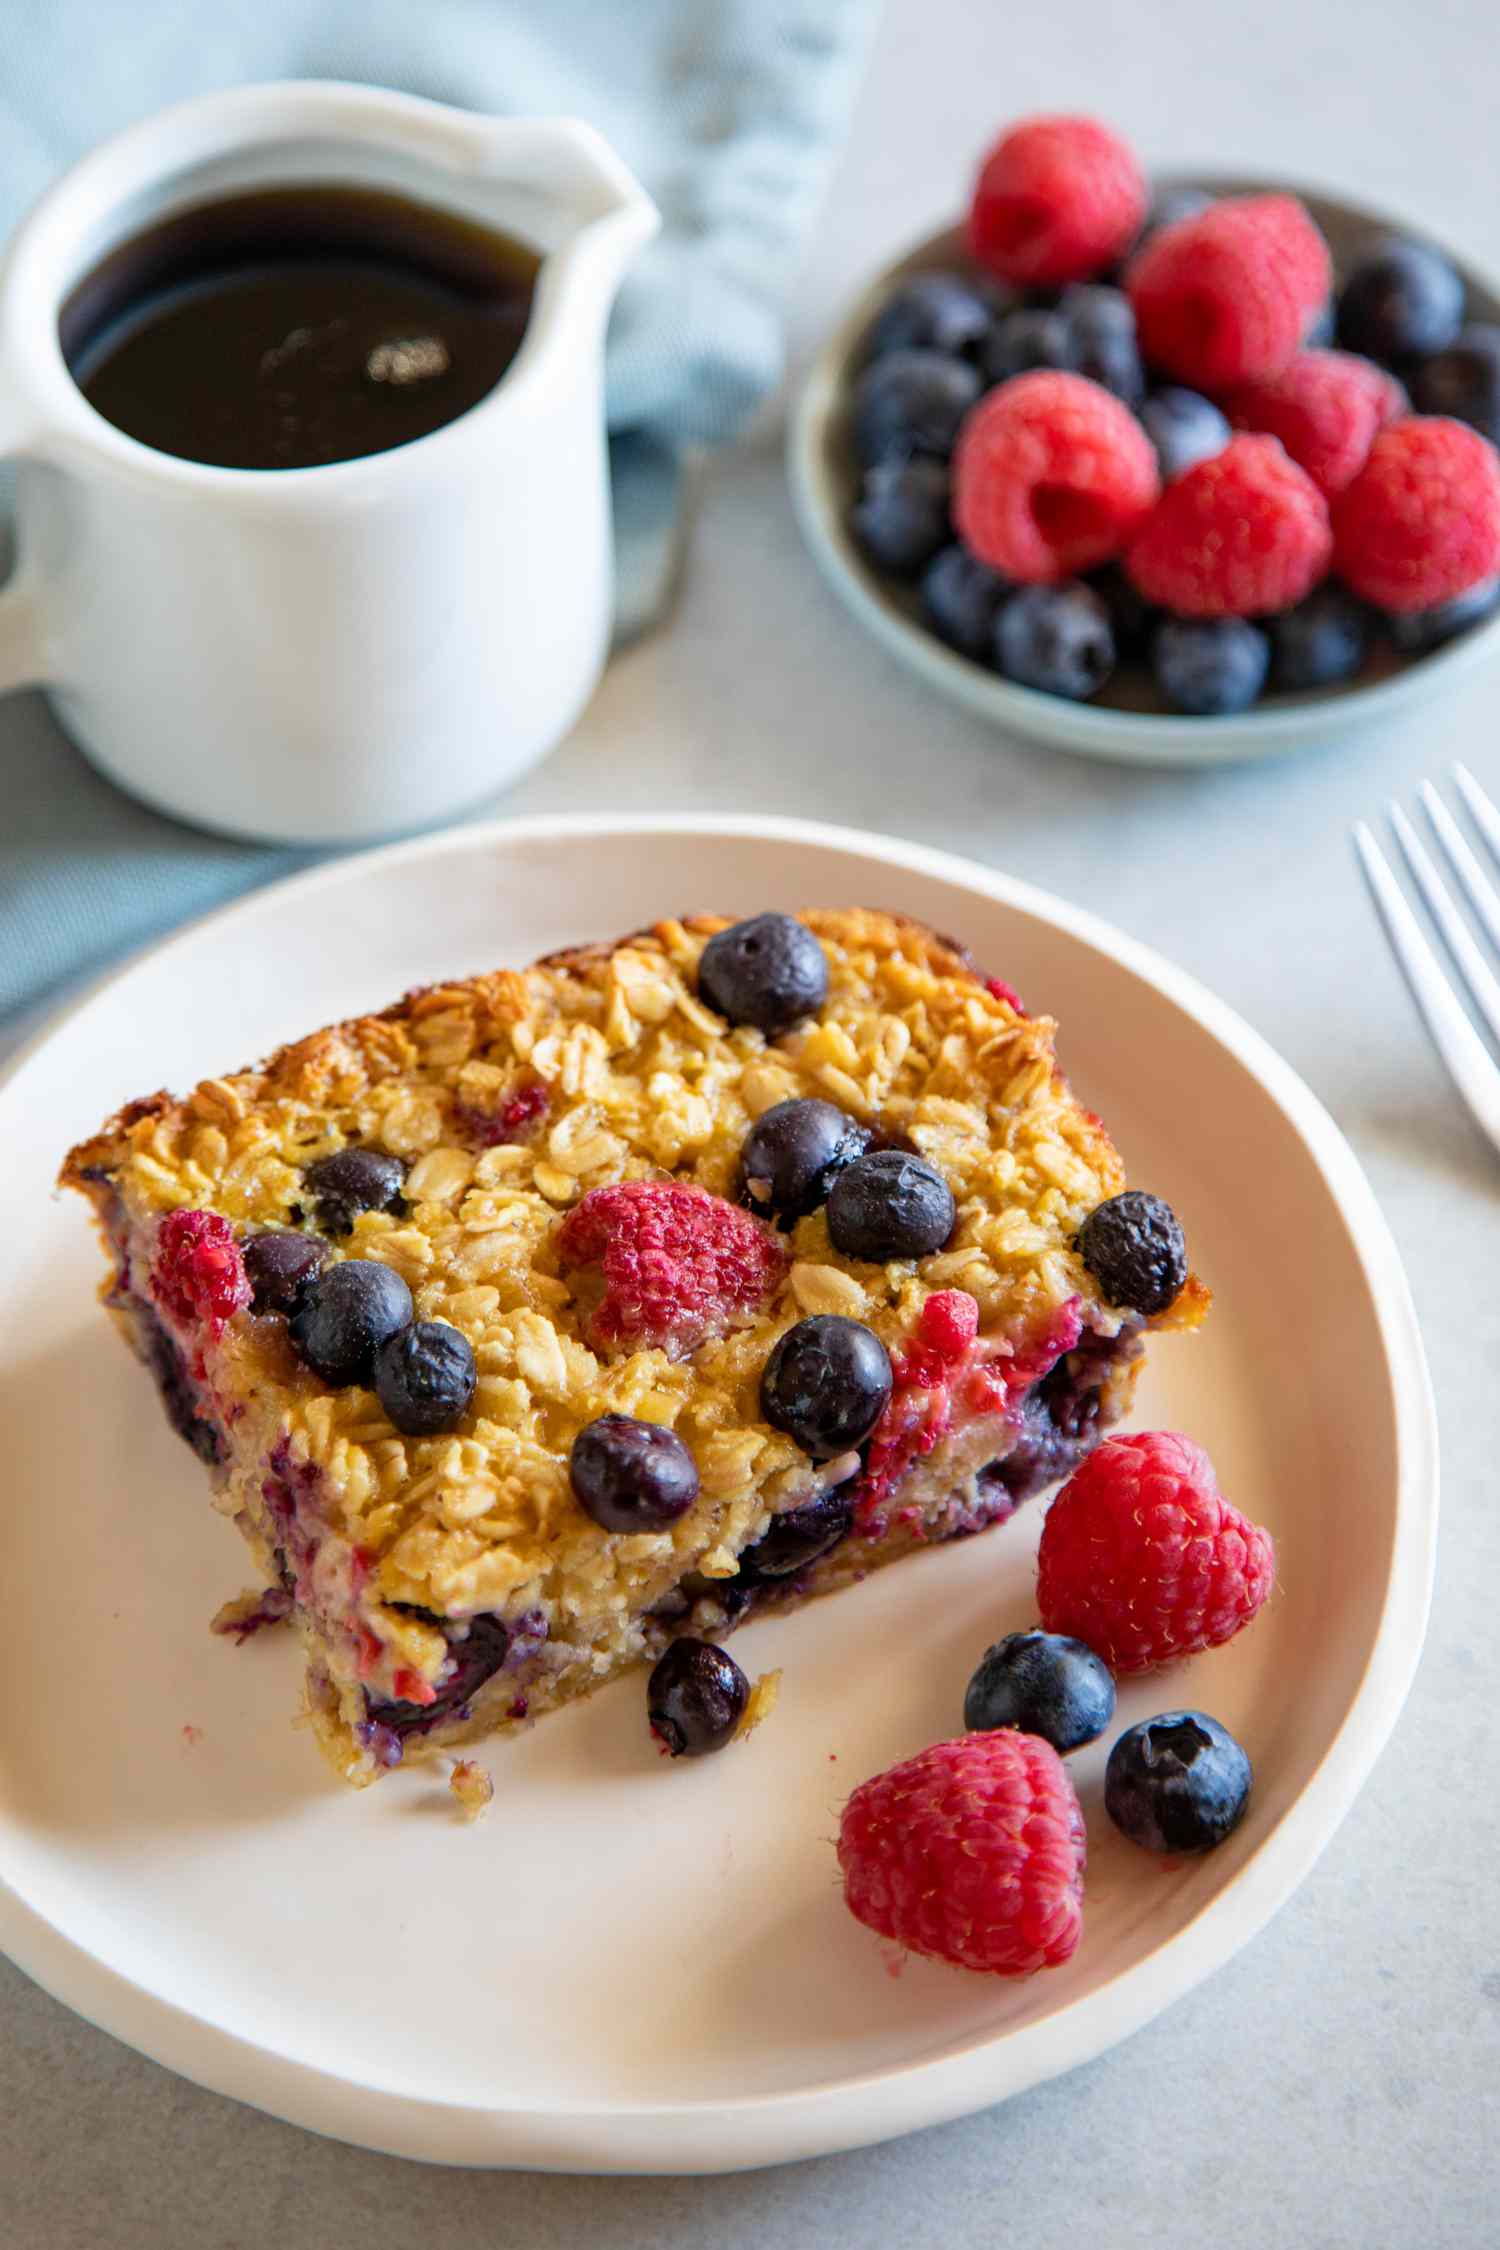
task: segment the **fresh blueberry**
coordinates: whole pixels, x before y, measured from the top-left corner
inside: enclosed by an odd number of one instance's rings
[[[1004,605],[997,622],[996,645],[999,668],[1009,679],[1041,691],[1079,701],[1092,695],[1108,680],[1115,666],[1116,652],[1109,611],[1098,595],[1083,582],[1073,581],[1056,586],[1025,586]]]
[[[964,1725],[969,1732],[1011,1728],[1042,1737],[1063,1755],[1100,1736],[1114,1714],[1116,1697],[1113,1677],[1102,1659],[1080,1639],[1034,1630],[1010,1634],[989,1648],[969,1681],[964,1704]]]
[[[1040,368],[1070,370],[1073,365],[1074,342],[1066,319],[1056,310],[1024,309],[1009,313],[995,322],[980,352],[981,364],[986,381],[993,386],[1018,374]]]
[[[376,1353],[373,1384],[385,1412],[396,1428],[406,1435],[428,1436],[452,1429],[469,1409],[478,1375],[473,1350],[463,1333],[444,1321],[419,1321],[388,1339]]]
[[[306,1285],[289,1323],[290,1340],[304,1361],[327,1383],[338,1386],[369,1381],[378,1349],[391,1337],[411,1324],[414,1310],[409,1286],[392,1268],[373,1260],[348,1259],[331,1265]]]
[[[329,1244],[320,1237],[292,1230],[271,1230],[248,1237],[243,1248],[245,1269],[252,1291],[252,1309],[259,1313],[291,1314],[306,1283],[326,1265],[332,1253]]]
[[[929,564],[920,582],[924,612],[940,637],[950,645],[978,661],[993,664],[995,629],[1000,609],[1013,590],[1009,582],[983,564],[958,543],[945,546]]]
[[[1382,362],[1399,362],[1444,351],[1456,338],[1464,312],[1464,284],[1450,262],[1427,244],[1395,237],[1382,243],[1353,266],[1340,292],[1337,309],[1337,335],[1343,348]]]
[[[1097,284],[1072,287],[1063,294],[1058,310],[1069,336],[1069,364],[1076,372],[1095,381],[1134,408],[1144,396],[1145,380],[1137,341],[1135,319],[1130,300],[1122,290]]]
[[[1324,349],[1334,346],[1336,338],[1336,326],[1335,309],[1331,299],[1325,299],[1312,316],[1304,332],[1302,346],[1303,350]]]
[[[853,1520],[853,1503],[845,1488],[840,1485],[793,1510],[777,1515],[761,1539],[741,1555],[740,1574],[756,1580],[788,1577],[808,1567],[847,1535]]]
[[[1184,1233],[1173,1211],[1161,1198],[1131,1189],[1098,1205],[1085,1221],[1077,1239],[1077,1251],[1111,1303],[1148,1316],[1162,1312],[1176,1299],[1188,1276],[1188,1263]]]
[[[1185,219],[1199,216],[1213,205],[1214,197],[1204,191],[1187,185],[1162,189],[1153,201],[1139,240],[1143,243],[1151,234]]]
[[[882,461],[920,455],[946,460],[953,450],[961,422],[980,394],[980,376],[967,363],[934,351],[906,350],[891,352],[867,367],[857,380],[854,391],[852,432],[855,452],[861,465],[868,468]]]
[[[1500,325],[1476,323],[1462,327],[1451,345],[1423,361],[1410,378],[1412,404],[1418,413],[1453,417],[1471,425],[1493,443],[1500,443]]]
[[[956,1215],[954,1196],[943,1176],[921,1158],[894,1148],[864,1155],[840,1173],[829,1193],[826,1215],[829,1235],[834,1247],[847,1257],[874,1262],[919,1259],[941,1250],[951,1235]]]
[[[850,527],[857,544],[877,567],[901,577],[917,575],[952,538],[949,471],[945,465],[932,459],[891,459],[865,471],[859,496],[850,512]]]
[[[1233,435],[1227,419],[1211,401],[1190,389],[1168,385],[1153,392],[1140,409],[1140,419],[1156,451],[1163,482],[1170,482],[1200,461],[1221,452]]]
[[[1363,606],[1344,589],[1331,582],[1319,587],[1298,606],[1268,621],[1272,652],[1272,676],[1275,686],[1288,690],[1309,690],[1345,683],[1361,670],[1369,640],[1368,616]]]
[[[787,913],[767,912],[736,924],[710,938],[699,961],[698,990],[704,1001],[732,1024],[749,1024],[771,1037],[818,1011],[828,997],[828,964],[820,942],[806,926]]]
[[[571,1487],[581,1507],[603,1530],[626,1533],[653,1532],[666,1530],[690,1509],[699,1492],[699,1472],[688,1446],[670,1429],[620,1414],[608,1414],[584,1426],[573,1442],[569,1465]]]
[[[350,1147],[314,1161],[304,1169],[303,1180],[315,1199],[318,1222],[331,1235],[347,1234],[360,1213],[390,1209],[398,1203],[405,1178],[405,1166],[395,1157],[372,1148]]]
[[[689,1637],[673,1641],[650,1673],[647,1692],[648,1716],[652,1732],[672,1756],[703,1756],[722,1749],[734,1737],[749,1699],[749,1682],[736,1661],[717,1645]]]
[[[867,339],[868,358],[872,361],[895,351],[922,350],[957,356],[968,352],[986,333],[996,310],[973,281],[957,273],[930,271],[909,276],[889,297],[872,326]]]
[[[1114,561],[1090,574],[1088,585],[1103,601],[1108,612],[1117,655],[1122,658],[1139,655],[1144,651],[1160,618],[1160,613],[1133,584],[1120,564]]]
[[[1215,1848],[1236,1828],[1246,1808],[1252,1784],[1252,1766],[1246,1752],[1219,1722],[1199,1711],[1173,1711],[1127,1729],[1112,1748],[1106,1767],[1105,1806],[1110,1818],[1128,1839],[1148,1850],[1166,1853],[1195,1853]]]
[[[1265,633],[1242,618],[1170,618],[1158,628],[1152,647],[1154,677],[1166,701],[1176,710],[1198,716],[1226,716],[1246,710],[1256,701],[1266,682],[1271,648]]]
[[[1403,655],[1414,656],[1428,653],[1490,616],[1500,604],[1500,577],[1484,581],[1451,600],[1426,611],[1387,615],[1383,622],[1393,646]]]
[[[763,1112],[743,1142],[741,1173],[742,1199],[751,1209],[786,1229],[823,1203],[838,1173],[868,1148],[869,1134],[862,1125],[831,1103],[815,1098],[788,1099]]]
[[[761,1412],[772,1426],[791,1436],[811,1457],[831,1459],[863,1443],[889,1402],[893,1380],[890,1358],[878,1337],[862,1323],[841,1315],[818,1315],[799,1321],[778,1340],[763,1371],[760,1393]]]

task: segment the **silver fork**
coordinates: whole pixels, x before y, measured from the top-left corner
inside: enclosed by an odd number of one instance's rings
[[[1456,994],[1367,823],[1359,821],[1353,830],[1355,844],[1387,935],[1437,1049],[1467,1107],[1493,1146],[1500,1152],[1500,1070]],[[1462,985],[1494,1039],[1500,1044],[1500,985],[1414,825],[1394,802],[1389,817],[1407,866],[1456,967]],[[1445,802],[1431,782],[1424,782],[1418,794],[1435,838],[1487,939],[1500,955],[1500,896]],[[1494,862],[1500,867],[1500,811],[1462,763],[1451,768],[1453,783]]]

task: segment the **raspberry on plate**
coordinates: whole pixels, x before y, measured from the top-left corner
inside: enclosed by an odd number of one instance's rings
[[[1274,1578],[1274,1548],[1269,1532],[1248,1522],[1221,1494],[1212,1465],[1202,1449],[1176,1432],[1144,1432],[1110,1438],[1071,1478],[1053,1503],[1044,1525],[1038,1554],[1038,1609],[1045,1629],[1082,1639],[1119,1674],[1144,1670],[1225,1643],[1252,1620],[1270,1593]]]
[[[1296,354],[1313,314],[1328,295],[1332,269],[1326,242],[1302,204],[1293,196],[1276,193],[1224,199],[1153,234],[1131,263],[1126,279],[1145,358],[1154,369],[1194,388],[1211,392],[1276,375]]]
[[[1405,390],[1393,375],[1357,355],[1331,350],[1302,351],[1278,375],[1237,389],[1224,403],[1235,428],[1273,435],[1329,498],[1347,486],[1363,465],[1378,431],[1410,410]]]
[[[1378,435],[1363,469],[1337,501],[1334,516],[1337,568],[1352,590],[1377,607],[1399,613],[1424,611],[1451,601],[1500,569],[1500,454],[1468,425],[1443,417],[1410,417]]]
[[[1066,372],[1038,371],[1015,377],[986,396],[963,424],[955,458],[953,517],[966,546],[987,566],[1020,583],[1056,583],[1117,554],[1156,501],[1160,487],[1155,451],[1139,422],[1118,399],[1085,377]]]
[[[251,1292],[242,1254],[229,1220],[215,1213],[196,1209],[180,1209],[169,1212],[160,1223],[150,1283],[156,1299],[186,1326],[200,1321],[216,1337],[234,1314],[251,1304]]]
[[[654,1344],[678,1356],[756,1307],[783,1278],[787,1255],[759,1220],[700,1187],[677,1181],[633,1180],[591,1189],[564,1219],[557,1236],[559,1263],[567,1275],[597,1270],[600,1294],[586,1321],[590,1340],[597,1346]]]
[[[1147,206],[1147,185],[1135,153],[1114,133],[1093,119],[1047,115],[1026,120],[1009,129],[986,155],[976,183],[969,221],[969,244],[978,262],[1008,282],[1029,287],[1050,287],[1091,278],[1124,254],[1139,231]]]
[[[1272,437],[1246,434],[1236,437],[1222,452],[1197,464],[1169,485],[1129,546],[1125,563],[1132,582],[1147,599],[1180,615],[1199,617],[1254,616],[1293,607],[1327,573],[1334,545],[1327,504],[1315,484]]]
[[[865,1926],[917,1953],[991,1974],[1019,1976],[1069,1960],[1081,1937],[1085,1831],[1076,1793],[1056,1749],[1036,1736],[1007,1731],[967,1735],[937,1744],[859,1786],[843,1811],[838,1847],[846,1904]]]

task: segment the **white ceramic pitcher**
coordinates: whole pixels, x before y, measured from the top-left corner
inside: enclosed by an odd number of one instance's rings
[[[189,101],[135,127],[83,159],[33,209],[0,267],[0,455],[16,463],[18,564],[0,595],[0,689],[42,684],[66,729],[110,778],[163,810],[211,828],[268,839],[347,842],[443,821],[498,789],[552,748],[588,699],[605,660],[611,615],[611,550],[601,367],[605,324],[621,275],[659,223],[654,206],[596,132],[576,120],[499,120],[360,85],[302,82],[242,88]],[[59,346],[58,313],[70,290],[111,248],[175,210],[252,188],[323,181],[393,191],[492,223],[544,255],[525,339],[498,386],[466,414],[403,447],[330,465],[281,472],[216,468],[154,451],[102,419],[74,384]]]

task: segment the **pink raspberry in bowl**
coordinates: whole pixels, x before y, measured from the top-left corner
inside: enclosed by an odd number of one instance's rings
[[[1041,369],[1004,382],[982,399],[963,425],[955,457],[953,515],[965,545],[987,566],[1019,584],[1054,584],[1117,555],[1157,500],[1160,484],[1155,450],[1140,422],[1120,400],[1085,376]]]

